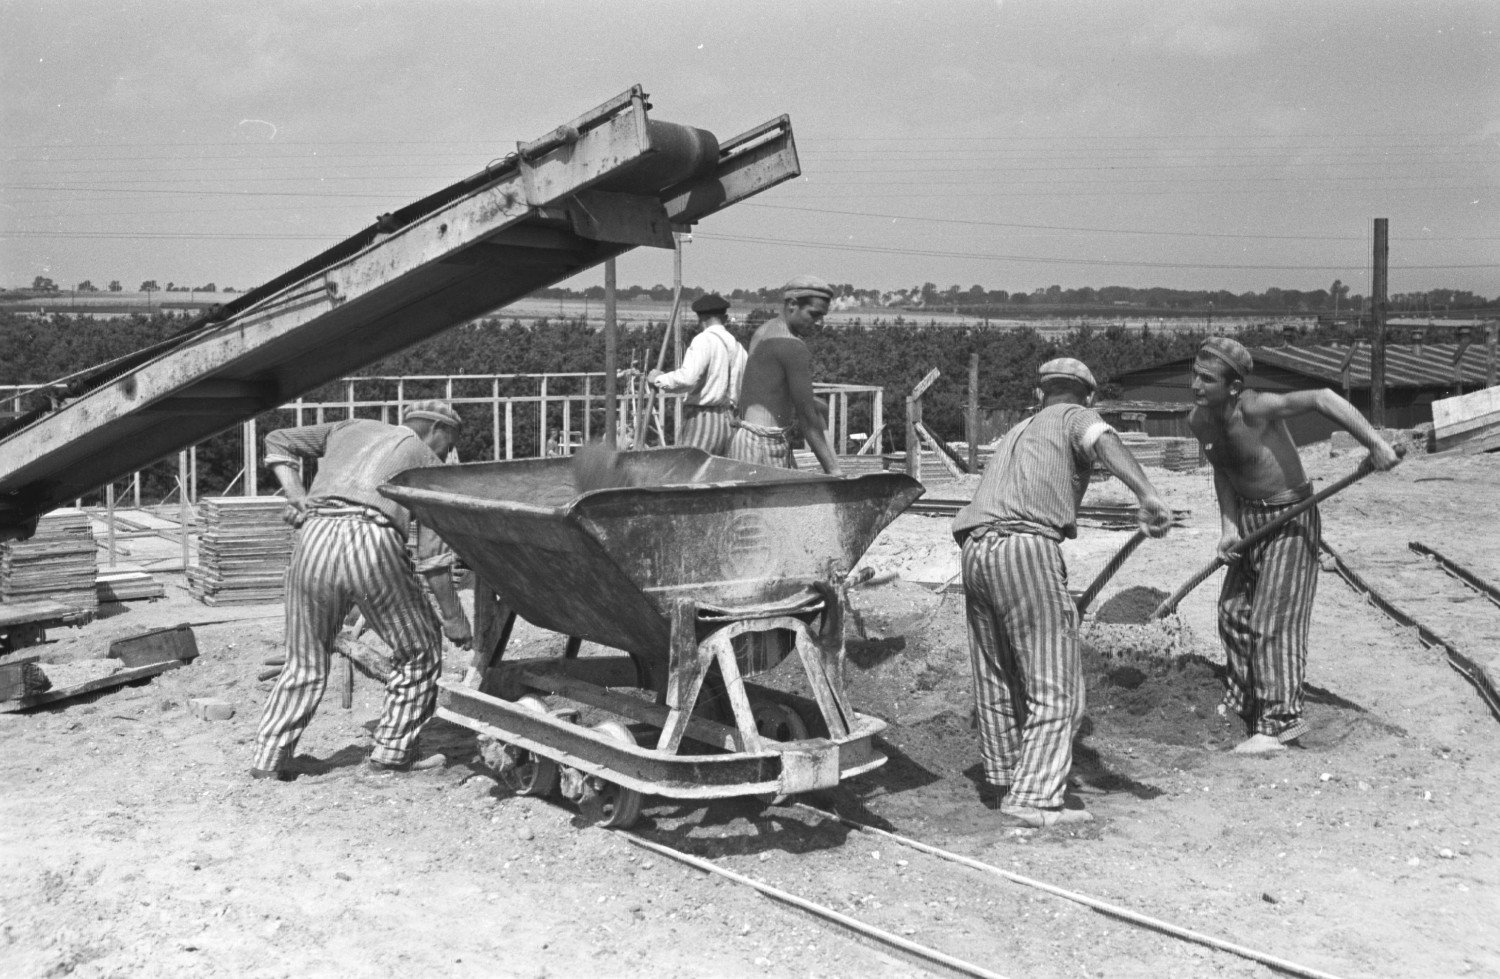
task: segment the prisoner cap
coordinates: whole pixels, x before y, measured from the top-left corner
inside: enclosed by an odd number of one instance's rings
[[[1097,383],[1090,369],[1081,361],[1074,358],[1062,357],[1045,362],[1040,367],[1038,372],[1040,380],[1059,377],[1082,381],[1092,391],[1097,390]]]
[[[1254,363],[1252,356],[1246,347],[1237,341],[1224,337],[1210,337],[1201,342],[1198,354],[1211,356],[1226,364],[1242,378],[1248,378],[1253,371]]]
[[[436,423],[449,425],[456,429],[462,427],[462,419],[454,409],[447,403],[439,400],[424,400],[410,403],[404,411],[402,418],[403,422],[413,419],[426,419]]]
[[[804,298],[821,298],[832,301],[834,293],[832,287],[825,281],[810,275],[800,275],[789,281],[783,288],[783,298],[789,300]]]
[[[719,294],[715,293],[710,293],[695,299],[691,305],[692,311],[699,314],[722,313],[730,307],[730,303]]]

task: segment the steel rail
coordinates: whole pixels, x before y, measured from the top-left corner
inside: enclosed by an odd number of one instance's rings
[[[1448,574],[1474,590],[1481,593],[1496,606],[1500,608],[1500,589],[1477,575],[1470,570],[1424,544],[1413,541],[1408,543],[1409,549],[1418,554],[1431,558]]]
[[[894,833],[803,803],[792,803],[798,808],[863,832],[885,838],[919,851],[1070,900],[1102,913],[1182,939],[1241,956],[1290,974],[1315,979],[1338,979],[1336,975],[1189,929],[1086,895],[1037,880]]]
[[[784,890],[724,868],[710,861],[626,832],[624,837],[634,845],[701,870],[749,887],[771,898],[802,909],[853,931],[966,975],[987,979],[1007,979],[1003,975],[900,936]]]
[[[1320,541],[1320,547],[1334,562],[1335,572],[1355,590],[1400,625],[1415,629],[1419,640],[1426,646],[1440,649],[1444,652],[1449,665],[1476,689],[1491,712],[1500,720],[1500,689],[1485,668],[1464,654],[1452,644],[1378,592],[1360,577],[1326,541]]]

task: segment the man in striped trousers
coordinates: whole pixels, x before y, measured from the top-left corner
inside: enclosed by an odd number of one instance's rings
[[[747,356],[745,350],[726,328],[728,302],[720,295],[712,293],[696,299],[690,308],[699,316],[700,332],[692,340],[678,369],[669,373],[653,370],[647,374],[647,381],[668,394],[684,394],[683,427],[676,437],[677,446],[695,446],[715,455],[727,454],[732,431],[731,427]]]
[[[260,719],[252,778],[286,781],[294,776],[289,766],[298,741],[312,719],[327,685],[332,647],[347,614],[356,606],[394,653],[384,703],[366,767],[374,773],[436,767],[446,763],[441,754],[417,759],[415,742],[434,712],[442,649],[439,630],[461,648],[471,642],[471,631],[451,578],[453,556],[441,539],[425,527],[419,529],[415,566],[407,550],[409,514],[376,488],[400,471],[439,464],[452,447],[462,421],[445,402],[423,401],[408,406],[401,427],[363,418],[274,431],[265,438],[265,458],[287,495],[289,522],[301,528],[286,575],[286,661]],[[299,459],[320,461],[312,486],[304,491],[296,464]],[[417,575],[424,576],[444,613],[440,624]]]
[[[1245,387],[1254,365],[1250,351],[1233,339],[1212,336],[1202,342],[1192,369],[1193,410],[1188,421],[1212,465],[1222,524],[1218,551],[1228,567],[1219,600],[1219,631],[1226,653],[1226,693],[1220,710],[1243,718],[1249,736],[1233,750],[1246,755],[1279,752],[1309,730],[1302,717],[1307,642],[1319,567],[1320,518],[1315,507],[1302,512],[1243,555],[1231,554],[1240,540],[1313,493],[1285,421],[1313,411],[1344,427],[1369,450],[1376,469],[1389,471],[1400,458],[1349,402],[1328,389],[1276,393],[1256,391]]]
[[[1067,572],[1059,543],[1077,536],[1077,512],[1097,459],[1139,497],[1141,526],[1154,538],[1166,534],[1172,515],[1114,431],[1091,406],[1097,384],[1087,365],[1068,357],[1044,362],[1039,371],[1039,411],[1007,432],[990,459],[972,502],[956,516],[952,530],[962,549],[962,570],[986,794],[1001,799],[1001,816],[1012,825],[1035,828],[1090,820],[1090,812],[1063,805],[1074,740],[1084,712],[1084,689],[1077,638],[1077,609],[1067,587]]]

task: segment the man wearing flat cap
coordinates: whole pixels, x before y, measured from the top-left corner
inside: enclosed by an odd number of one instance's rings
[[[1316,589],[1321,525],[1316,506],[1298,514],[1242,556],[1232,553],[1240,540],[1314,494],[1285,422],[1310,412],[1320,414],[1349,431],[1368,450],[1375,468],[1384,471],[1396,465],[1400,458],[1348,401],[1326,388],[1280,393],[1256,391],[1245,386],[1255,367],[1251,353],[1230,337],[1210,337],[1202,342],[1192,368],[1191,386],[1195,406],[1188,420],[1211,465],[1222,519],[1218,555],[1228,563],[1219,599],[1218,629],[1226,654],[1226,693],[1219,711],[1238,715],[1246,725],[1248,737],[1233,749],[1242,754],[1265,754],[1283,750],[1308,730],[1302,717],[1304,676],[1311,611]]]
[[[1012,428],[996,446],[973,499],[955,518],[952,531],[962,550],[961,563],[987,801],[998,801],[1002,819],[1012,826],[1039,828],[1091,820],[1088,810],[1064,806],[1074,738],[1084,713],[1084,686],[1077,638],[1078,610],[1068,590],[1068,576],[1059,543],[1077,536],[1077,514],[1096,460],[1129,487],[1138,497],[1140,526],[1153,538],[1166,534],[1172,515],[1120,438],[1091,406],[1097,385],[1089,367],[1074,358],[1057,358],[1040,365],[1036,394],[1042,404],[1036,414]]]
[[[380,773],[440,766],[443,756],[415,757],[417,737],[434,712],[444,634],[462,648],[469,644],[472,634],[452,580],[453,554],[429,527],[418,529],[415,564],[406,549],[411,518],[405,508],[380,494],[377,487],[406,469],[439,465],[454,445],[462,420],[452,407],[441,401],[418,401],[407,406],[400,427],[368,418],[276,430],[265,437],[265,460],[287,495],[287,520],[300,529],[286,575],[286,662],[271,692],[259,725],[252,778],[285,781],[295,777],[289,767],[298,741],[312,719],[326,687],[333,644],[348,613],[355,607],[394,652],[383,708],[366,765],[367,772]],[[310,488],[303,490],[298,460],[318,460],[318,470]],[[442,611],[441,624],[424,594],[419,575],[426,580]]]
[[[797,426],[825,472],[838,476],[841,467],[826,438],[826,418],[813,391],[810,351],[802,338],[824,319],[834,294],[831,285],[813,276],[798,276],[784,286],[781,316],[761,324],[752,338],[728,455],[738,461],[795,469],[790,435]]]
[[[680,368],[667,374],[653,369],[646,380],[667,394],[684,394],[683,425],[675,440],[678,446],[695,446],[715,455],[726,456],[732,432],[731,425],[747,358],[745,350],[726,328],[728,301],[715,292],[695,299],[690,308],[698,315],[700,330],[689,345]]]

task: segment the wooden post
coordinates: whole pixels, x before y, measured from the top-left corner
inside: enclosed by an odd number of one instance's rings
[[[683,257],[682,249],[683,237],[682,233],[673,233],[674,251],[674,305],[671,328],[673,333],[674,368],[681,368],[685,355],[685,345],[683,339],[682,318],[678,313],[681,301]],[[674,441],[683,428],[683,398],[677,398],[674,402]],[[664,431],[662,444],[666,444]]]
[[[584,441],[589,442],[591,435],[591,420],[592,400],[591,379],[590,375],[584,375],[583,418],[582,428]]]
[[[906,401],[907,414],[906,465],[907,474],[920,481],[922,469],[922,448],[918,425],[923,421],[922,410],[922,397],[926,391],[941,375],[940,369],[933,368],[912,390]]]
[[[179,512],[180,535],[182,562],[182,567],[185,574],[189,566],[189,535],[188,531],[189,521],[188,496],[188,453],[180,450],[178,454]]]
[[[491,418],[492,438],[492,459],[498,462],[501,458],[501,439],[500,418],[499,379],[497,375],[492,380],[491,388],[492,402]]]
[[[547,423],[548,378],[545,374],[541,376],[539,406],[538,457],[546,457]]]
[[[871,435],[875,440],[874,454],[883,455],[883,430],[885,426],[883,411],[883,387],[877,389],[873,394]]]
[[[1497,340],[1500,340],[1500,322],[1492,321],[1487,325],[1487,360],[1486,387],[1494,387],[1497,382]]]
[[[107,563],[108,567],[116,567],[116,537],[115,514],[116,508],[115,485],[111,481],[106,487],[106,531]]]
[[[1371,300],[1372,333],[1371,368],[1371,424],[1377,428],[1385,427],[1386,346],[1385,330],[1387,310],[1387,279],[1389,248],[1388,243],[1388,218],[1375,218],[1374,222],[1373,265]]]
[[[839,428],[840,434],[839,455],[849,455],[849,397],[847,392],[843,392],[838,395],[839,407]]]
[[[618,441],[618,406],[617,402],[618,388],[617,366],[618,354],[618,332],[616,296],[616,265],[614,257],[605,261],[605,325],[605,383],[604,404],[605,426],[604,443],[611,448],[616,448]]]
[[[258,470],[259,460],[257,424],[255,419],[251,418],[244,423],[245,473],[246,473],[245,496],[258,496]]]
[[[968,446],[968,468],[971,473],[978,473],[979,409],[979,356],[977,352],[971,354],[969,366],[969,395],[966,416],[966,439]]]

